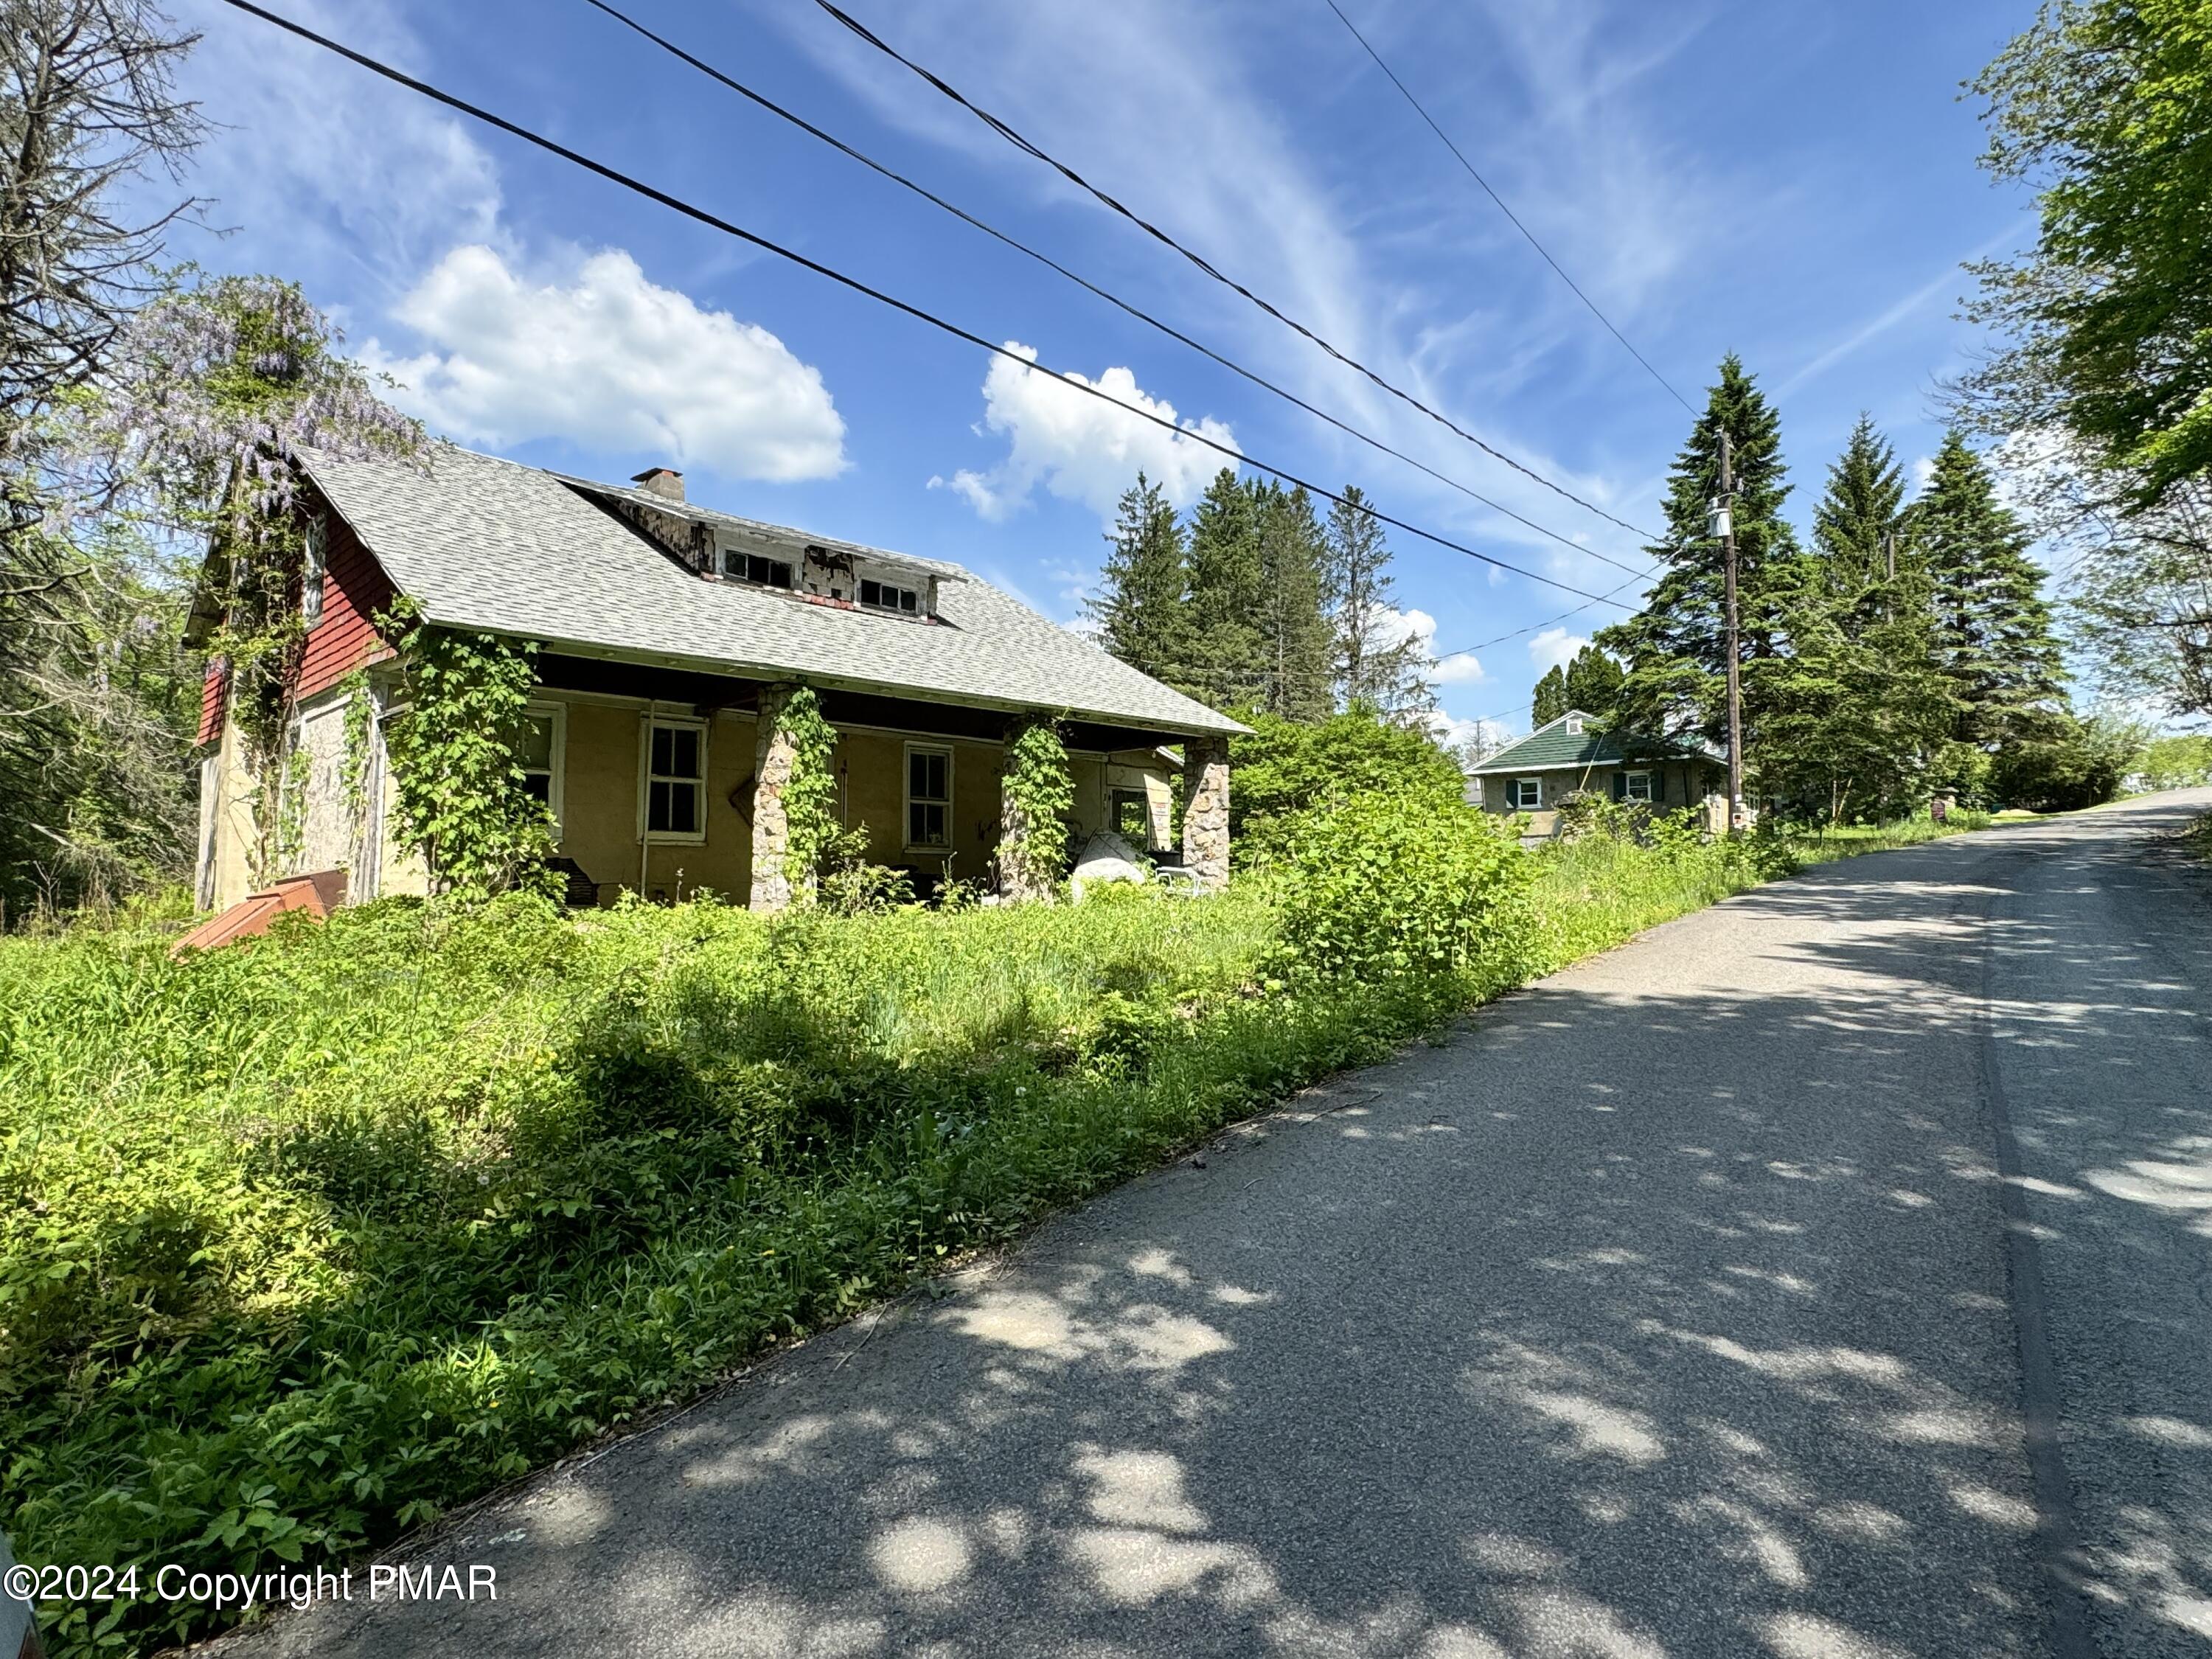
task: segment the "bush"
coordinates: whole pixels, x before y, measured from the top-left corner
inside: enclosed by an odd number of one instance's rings
[[[1448,807],[1463,800],[1467,781],[1458,764],[1423,732],[1389,723],[1363,707],[1316,724],[1295,722],[1264,714],[1251,716],[1252,732],[1231,740],[1234,781],[1231,798],[1232,842],[1243,864],[1281,853],[1297,816],[1368,793],[1398,793],[1432,807]]]
[[[1527,936],[1522,896],[1534,872],[1530,861],[1511,836],[1509,824],[1465,805],[1396,794],[1370,793],[1304,816],[1290,830],[1281,878],[1281,939],[1276,960],[1291,976],[1308,979],[1403,975],[1474,975],[1486,981],[1502,980],[1521,963]]]
[[[2039,811],[2076,811],[2112,800],[2143,750],[2148,734],[2143,727],[2094,714],[2086,720],[2060,714],[2041,730],[2011,739],[1999,748],[1992,760],[1988,785],[1990,796],[2002,805]]]

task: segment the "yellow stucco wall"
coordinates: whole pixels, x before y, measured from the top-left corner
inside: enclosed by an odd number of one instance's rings
[[[757,761],[757,724],[750,715],[726,712],[708,719],[704,841],[641,844],[639,811],[643,707],[547,692],[532,702],[561,709],[559,770],[560,850],[599,884],[602,903],[630,889],[662,900],[691,896],[705,886],[742,905],[749,897],[751,860],[750,783]],[[972,882],[988,878],[1000,833],[1000,751],[998,744],[866,730],[841,732],[834,757],[842,822],[868,830],[870,860]],[[216,907],[234,903],[251,890],[254,781],[239,760],[242,744],[230,726],[205,775],[204,811]],[[1070,757],[1079,837],[1109,823],[1110,790],[1144,788],[1164,826],[1173,780],[1152,750]],[[341,769],[332,737],[343,726],[334,711],[308,723],[307,744],[313,755],[304,869],[348,862],[350,831],[336,808]],[[907,845],[906,779],[908,745],[940,747],[952,751],[951,855]],[[383,836],[375,869],[357,872],[352,898],[425,891],[428,878],[420,856],[396,836],[395,788],[378,741],[371,777],[380,778]]]

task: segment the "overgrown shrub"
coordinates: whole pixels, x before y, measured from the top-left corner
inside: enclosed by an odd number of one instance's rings
[[[1528,857],[1492,817],[1457,802],[1439,802],[1394,793],[1364,795],[1304,817],[1289,834],[1281,879],[1281,940],[1276,960],[1293,979],[1427,975],[1504,977],[1522,961],[1527,939],[1522,896],[1534,872]]]
[[[1251,717],[1252,732],[1231,739],[1233,784],[1231,797],[1232,843],[1240,863],[1261,860],[1281,852],[1301,815],[1365,794],[1398,793],[1432,807],[1448,807],[1463,799],[1467,781],[1458,764],[1425,733],[1387,721],[1368,708],[1358,708],[1320,723],[1295,722],[1264,714]]]

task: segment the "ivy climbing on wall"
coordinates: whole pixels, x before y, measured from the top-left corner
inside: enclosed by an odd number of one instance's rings
[[[562,878],[547,866],[554,850],[554,824],[549,807],[529,794],[519,756],[534,684],[535,643],[428,626],[404,599],[392,615],[378,618],[379,629],[400,645],[400,709],[384,719],[396,817],[403,836],[422,848],[434,890],[468,902],[519,889],[558,897]]]
[[[1054,720],[1035,715],[1020,720],[1010,727],[1003,750],[1001,781],[1001,837],[997,848],[1002,894],[1012,900],[1050,897],[1066,867],[1070,819],[1075,794],[1065,745]]]
[[[787,830],[783,866],[794,902],[805,902],[812,896],[822,862],[833,846],[841,830],[836,810],[836,785],[832,762],[837,735],[822,714],[817,696],[811,688],[800,684],[787,696],[776,717],[776,729],[792,750],[792,770],[782,795]]]

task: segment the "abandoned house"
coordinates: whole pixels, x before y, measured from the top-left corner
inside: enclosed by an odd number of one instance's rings
[[[434,443],[411,460],[307,458],[300,601],[305,625],[279,799],[293,830],[272,866],[266,800],[231,710],[222,663],[210,664],[204,692],[198,902],[226,908],[273,877],[343,869],[349,902],[426,890],[424,860],[397,836],[389,757],[380,731],[399,686],[392,647],[376,623],[404,595],[428,623],[534,641],[537,684],[520,763],[553,816],[571,903],[609,903],[624,890],[670,899],[706,888],[772,909],[787,896],[774,872],[782,841],[781,757],[769,753],[775,700],[799,684],[812,688],[838,739],[832,763],[842,825],[866,827],[870,860],[909,871],[924,894],[946,878],[988,882],[1001,830],[1000,748],[1012,720],[1057,717],[1071,757],[1076,839],[1108,829],[1208,889],[1228,879],[1227,738],[1242,726],[1112,657],[963,568],[757,522],[687,502],[680,474],[661,468],[611,487]],[[198,617],[203,640],[222,618]]]
[[[1589,791],[1618,803],[1642,804],[1662,811],[1704,806],[1725,788],[1726,757],[1690,741],[1628,738],[1606,729],[1601,722],[1582,710],[1571,710],[1469,769],[1469,801],[1494,814],[1526,813],[1531,836],[1549,837],[1558,830],[1558,806],[1567,795]]]

